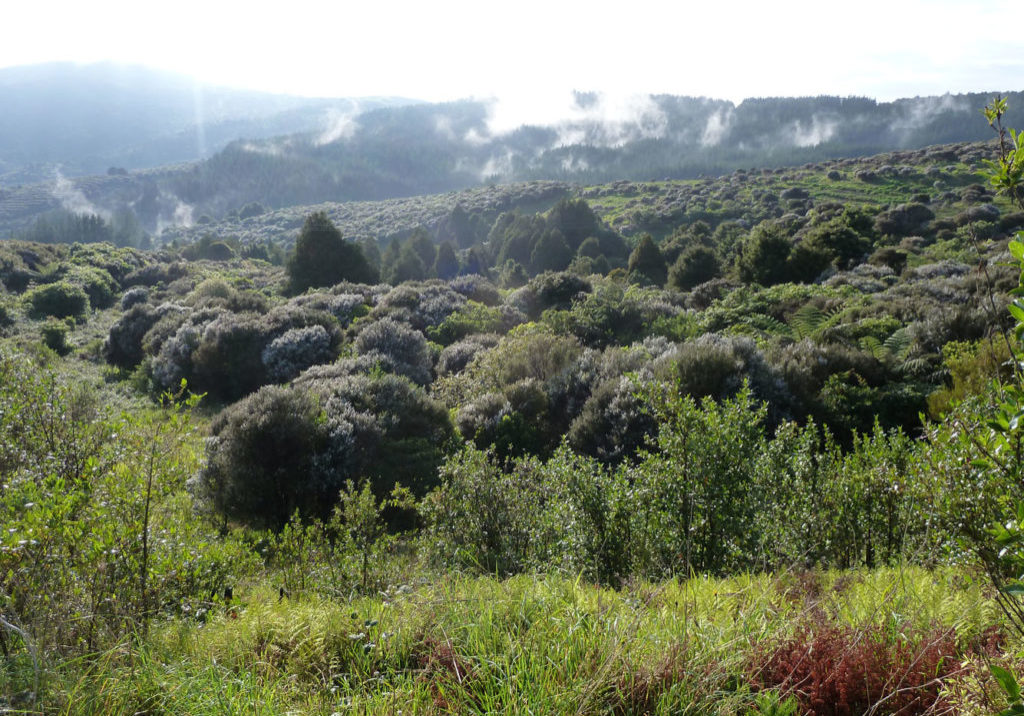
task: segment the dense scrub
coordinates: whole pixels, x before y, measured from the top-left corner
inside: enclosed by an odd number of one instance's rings
[[[215,692],[245,708],[250,692],[291,708],[389,710],[397,693],[431,712],[482,712],[524,701],[558,713],[578,687],[595,713],[669,713],[690,702],[702,712],[805,713],[812,711],[903,713],[981,706],[988,697],[977,663],[987,656],[1013,665],[1011,597],[994,594],[1011,618],[1004,622],[968,578],[971,552],[994,554],[988,527],[998,515],[1014,546],[1013,505],[1022,500],[1018,450],[1012,319],[1001,310],[1021,276],[1005,259],[1024,257],[996,216],[1011,216],[1005,200],[974,182],[943,202],[828,203],[796,181],[778,198],[791,210],[748,226],[707,216],[629,245],[583,198],[563,199],[542,214],[499,214],[491,224],[455,213],[444,252],[426,229],[389,244],[379,258],[381,275],[411,278],[398,284],[353,282],[341,260],[309,281],[319,242],[304,243],[305,258],[282,267],[204,245],[202,259],[94,245],[0,244],[0,472],[5,533],[0,536],[0,612],[10,625],[0,643],[11,700],[44,679],[49,708],[207,710]],[[460,582],[461,599],[520,599],[516,616],[438,610],[414,600],[450,573],[512,580]],[[330,255],[373,257],[316,215],[303,232],[320,236]],[[873,605],[871,618],[838,618],[832,593]],[[1004,583],[1018,577],[1015,551],[1003,551],[985,564]],[[520,656],[534,649],[571,668],[557,674]],[[877,570],[911,565],[915,587]],[[178,667],[195,688],[161,689]],[[890,579],[879,597],[857,590],[873,579]],[[649,647],[626,623],[651,625]],[[728,590],[687,602],[687,589]],[[225,667],[243,684],[224,687]],[[939,602],[956,601],[959,622]]]

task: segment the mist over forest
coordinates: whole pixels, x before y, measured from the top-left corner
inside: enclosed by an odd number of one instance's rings
[[[132,221],[148,234],[236,215],[252,205],[270,209],[324,202],[380,200],[526,180],[554,180],[585,184],[617,180],[681,179],[721,175],[740,168],[775,167],[986,138],[988,130],[976,112],[990,96],[986,93],[908,98],[885,103],[862,97],[752,98],[741,102],[667,95],[610,96],[597,92],[575,92],[562,107],[546,108],[543,124],[498,98],[433,104],[398,98],[312,99],[203,87],[186,78],[132,67],[54,65],[0,70],[0,214],[0,231],[23,231],[41,216],[58,209]],[[1022,95],[1010,94],[1011,108]]]

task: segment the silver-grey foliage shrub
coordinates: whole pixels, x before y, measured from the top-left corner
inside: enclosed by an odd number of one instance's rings
[[[355,340],[355,348],[360,355],[373,357],[380,356],[390,360],[395,372],[408,378],[418,385],[428,385],[432,379],[432,361],[425,337],[417,330],[389,318],[385,318],[369,324],[361,330]]]
[[[319,324],[307,327],[291,329],[273,340],[262,352],[261,359],[271,381],[280,383],[289,381],[311,366],[332,361],[336,355],[332,345],[332,340],[326,329]]]

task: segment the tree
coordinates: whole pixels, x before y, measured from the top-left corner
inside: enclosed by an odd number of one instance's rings
[[[582,242],[588,237],[598,235],[602,233],[599,220],[585,199],[562,199],[551,209],[547,216],[547,226],[560,231],[571,249],[575,252]]]
[[[444,280],[450,280],[459,274],[459,264],[457,256],[452,245],[449,241],[444,241],[438,248],[436,258],[433,267],[433,272],[437,278]]]
[[[358,283],[377,283],[376,273],[366,260],[358,245],[344,240],[341,234],[325,212],[315,212],[306,218],[297,240],[294,252],[286,263],[289,282],[289,290],[294,293],[300,293],[311,287],[331,286],[342,281],[350,281]]]
[[[644,234],[637,246],[630,255],[628,265],[628,271],[631,278],[643,282],[648,282],[656,286],[663,286],[667,279],[668,269],[664,258],[650,234]]]
[[[668,282],[671,287],[681,291],[688,291],[700,284],[721,276],[721,266],[713,250],[703,245],[693,245],[686,249],[679,257],[673,265],[668,276]]]
[[[395,261],[386,264],[383,276],[385,282],[395,286],[406,281],[415,281],[427,278],[428,268],[415,248],[411,243],[407,243],[402,246]]]
[[[407,247],[416,253],[422,262],[423,266],[429,269],[434,263],[436,259],[436,248],[432,239],[429,233],[424,227],[420,226],[413,230],[403,246],[403,251]]]
[[[557,230],[546,230],[535,242],[531,254],[531,265],[534,271],[538,273],[546,271],[563,271],[572,259],[573,254],[561,232]]]
[[[786,281],[788,277],[788,267],[787,263],[792,247],[792,243],[779,227],[762,223],[753,230],[745,243],[737,264],[740,279],[747,283],[758,283],[764,286],[769,286]]]

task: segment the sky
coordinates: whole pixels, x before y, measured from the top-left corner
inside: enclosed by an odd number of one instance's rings
[[[433,101],[496,97],[538,122],[561,105],[572,90],[597,91],[613,96],[661,93],[739,100],[753,96],[857,95],[880,99],[974,91],[1019,90],[1024,88],[1024,42],[1014,28],[1020,15],[1019,3],[982,0],[861,0],[857,2],[713,0],[698,4],[680,0],[632,0],[620,3],[533,0],[499,3],[486,0],[357,0],[220,1],[39,0],[8,3],[4,11],[5,38],[0,43],[0,67],[55,61],[116,61],[175,71],[208,83],[291,94],[334,97],[397,96]]]

